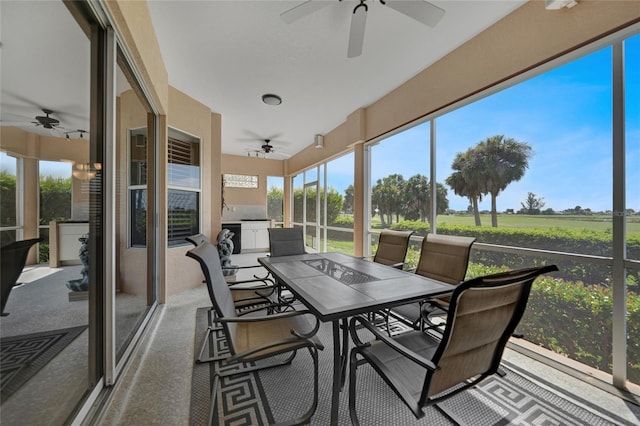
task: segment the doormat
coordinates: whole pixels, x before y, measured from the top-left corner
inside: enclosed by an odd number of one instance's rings
[[[40,332],[31,334],[7,337],[0,339],[0,401],[4,401],[35,375],[41,369],[86,329],[87,325],[76,327]]]

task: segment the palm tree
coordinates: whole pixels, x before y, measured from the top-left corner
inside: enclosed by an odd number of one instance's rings
[[[470,159],[474,158],[473,149],[469,148],[466,152],[457,154],[451,166],[454,171],[445,181],[452,189],[456,195],[462,196],[468,198],[473,209],[476,226],[481,226],[478,203],[482,200],[482,192],[479,186],[479,178],[477,168],[472,166]]]
[[[497,213],[496,200],[499,193],[505,189],[511,182],[520,180],[528,167],[528,161],[532,154],[532,148],[527,143],[519,142],[512,138],[506,138],[502,135],[497,135],[488,138],[477,145],[475,149],[475,159],[480,165],[482,172],[482,179],[483,193],[489,193],[491,196],[491,208],[492,226],[497,228]]]
[[[442,214],[446,212],[449,208],[449,202],[447,197],[448,191],[444,185],[440,183],[436,183],[436,201],[437,205],[436,212],[438,214]],[[431,210],[431,203],[429,203],[429,213]]]
[[[353,185],[350,185],[345,189],[344,194],[343,211],[346,213],[353,213],[354,193],[354,189]]]
[[[425,175],[417,174],[410,177],[405,183],[404,190],[405,206],[405,214],[412,211],[419,213],[420,221],[424,223],[427,219],[430,194],[429,184]]]
[[[392,174],[382,179],[378,179],[375,186],[372,189],[372,204],[377,206],[381,217],[383,226],[390,225],[393,223],[393,216],[395,213],[396,221],[399,221],[399,216],[402,210],[404,179],[401,174]],[[387,219],[385,221],[385,214]]]

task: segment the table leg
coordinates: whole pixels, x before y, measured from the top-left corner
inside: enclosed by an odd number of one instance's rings
[[[342,366],[343,362],[342,359],[340,335],[340,321],[337,320],[332,321],[333,335],[333,352],[334,362],[332,391],[331,402],[331,410],[330,425],[337,425],[338,423],[339,400],[341,388]]]
[[[341,389],[343,388],[346,380],[346,371],[348,363],[349,339],[348,324],[347,317],[342,320],[342,340],[341,363]]]

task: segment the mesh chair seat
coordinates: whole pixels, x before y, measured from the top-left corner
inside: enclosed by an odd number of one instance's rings
[[[377,249],[373,259],[374,262],[398,268],[402,268],[405,262],[405,259],[411,235],[413,234],[413,231],[400,231],[385,229],[380,232]]]
[[[294,255],[305,254],[306,250],[302,228],[268,228],[270,255],[274,257]]]
[[[464,280],[468,266],[471,247],[475,241],[476,237],[470,237],[434,234],[428,234],[423,240],[418,264],[414,273],[452,285],[452,290]],[[393,308],[391,315],[403,322],[415,328],[420,328],[420,323],[422,319],[420,303],[413,303]],[[444,296],[437,299],[441,301],[448,300],[448,296]]]

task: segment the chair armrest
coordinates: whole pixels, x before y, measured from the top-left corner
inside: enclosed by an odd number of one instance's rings
[[[245,269],[260,268],[264,268],[263,266],[258,264],[259,265],[242,266],[238,266],[226,267],[222,266],[222,269],[225,270],[230,270]]]
[[[236,285],[243,284],[261,282],[264,284],[264,287],[272,287],[276,284],[275,283],[271,278],[264,277],[266,278],[258,278],[246,280],[242,280],[227,282],[227,285],[231,288]],[[244,288],[246,289],[250,289],[253,287],[247,287],[249,288]],[[266,282],[268,281],[269,283]]]
[[[291,352],[290,344],[296,343],[315,348],[315,350],[323,350],[324,346],[318,342],[318,344],[309,338],[301,337],[296,337],[281,340],[270,343],[264,344],[253,349],[232,355],[227,360],[227,362],[232,361],[240,361],[251,355],[271,349],[276,349],[282,346],[285,352]],[[273,353],[270,355],[274,355],[277,353]]]
[[[421,305],[421,312],[423,315],[433,313],[439,310],[444,312],[445,314],[448,313],[449,307],[448,305],[444,305],[435,300],[425,300]]]
[[[430,330],[435,330],[442,335],[444,323],[434,322],[433,317],[447,317],[449,310],[448,305],[444,305],[435,300],[427,300],[422,303],[420,307],[420,315],[423,322],[423,331]]]
[[[306,310],[301,310],[299,311],[290,311],[275,313],[270,315],[258,316],[254,316],[247,318],[238,317],[232,318],[217,318],[216,321],[223,323],[243,323],[263,321],[270,321],[290,317],[307,314],[314,316],[316,318],[310,311]],[[244,311],[241,315],[245,315]]]
[[[250,307],[243,307],[242,311],[237,313],[237,316],[240,317],[257,312],[270,309],[275,312],[284,307],[290,307],[290,305],[275,302],[267,303],[268,298],[266,297],[257,296],[257,297],[249,299],[254,300],[258,301],[255,303]],[[258,302],[261,298],[265,302],[263,303]],[[267,314],[270,318],[273,314]],[[257,316],[251,318],[262,318]],[[239,300],[245,300],[244,298]]]
[[[234,271],[242,269],[252,269],[259,268],[266,269],[261,265],[250,265],[252,266],[248,266],[222,267],[222,270],[234,270]],[[253,275],[254,279],[259,280],[268,280],[273,282],[273,279],[269,278],[270,273],[269,272],[265,270],[266,274],[263,278],[255,274]]]
[[[303,315],[310,315],[316,320],[310,332],[306,333],[302,333],[292,329],[291,334],[301,339],[308,339],[314,336],[318,331],[320,326],[320,322],[314,314],[308,310],[301,310],[299,311],[287,311],[264,316],[255,316],[244,318],[241,316],[233,318],[217,318],[216,321],[222,323],[248,323],[262,321],[272,321],[280,319]],[[253,312],[261,309],[254,309]],[[246,314],[244,311],[242,315]]]
[[[377,328],[364,318],[359,316],[356,316],[351,318],[349,326],[349,330],[353,340],[357,346],[369,346],[369,343],[364,343],[357,337],[356,323],[359,322],[373,334],[377,340],[385,344],[400,354],[426,369],[433,370],[437,368],[435,364],[429,360],[400,344],[392,338],[385,334],[380,332]]]
[[[398,269],[402,269],[403,267],[406,263],[404,262],[399,262],[397,263],[386,265],[387,266]],[[365,260],[373,261],[374,256],[364,256],[359,258]]]

